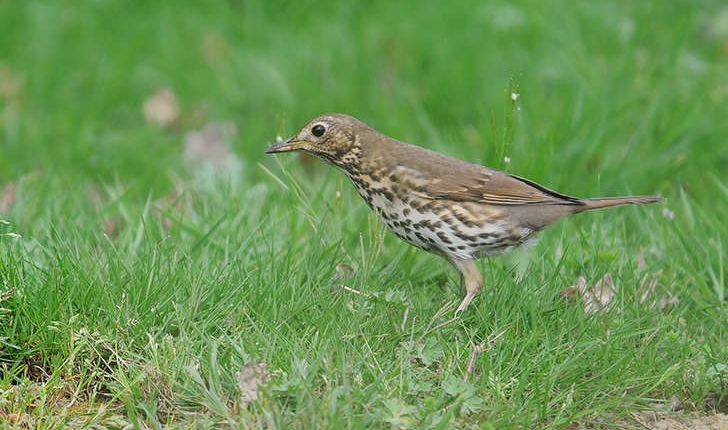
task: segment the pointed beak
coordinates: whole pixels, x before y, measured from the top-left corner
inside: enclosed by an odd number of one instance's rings
[[[269,147],[264,151],[267,153],[278,153],[285,152],[294,151],[301,148],[309,142],[303,141],[297,141],[293,138],[289,138],[289,139],[279,142]]]

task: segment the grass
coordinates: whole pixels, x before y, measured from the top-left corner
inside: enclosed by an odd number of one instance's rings
[[[0,220],[0,358],[0,422],[3,427],[292,428],[607,428],[637,426],[630,413],[652,409],[680,414],[726,412],[728,337],[726,333],[728,174],[725,6],[718,2],[569,2],[469,3],[451,7],[427,1],[416,8],[389,2],[294,3],[214,1],[172,6],[164,2],[86,1],[83,5],[29,0],[0,4]],[[437,258],[405,245],[384,230],[339,172],[297,156],[265,157],[262,150],[278,136],[290,135],[315,114],[347,111],[394,137],[531,178],[557,190],[581,196],[660,193],[669,200],[663,204],[578,215],[548,229],[536,247],[480,263],[486,286],[459,323],[432,332],[461,297],[454,271]],[[212,122],[235,124],[228,137],[234,163],[210,166],[183,157],[185,134]],[[617,291],[612,309],[592,314],[560,293],[583,275],[591,286],[609,272]],[[141,104],[161,86],[173,89],[181,115],[167,127],[145,121]],[[650,304],[669,292],[680,300],[664,310]],[[648,300],[640,300],[653,276],[660,282]]]

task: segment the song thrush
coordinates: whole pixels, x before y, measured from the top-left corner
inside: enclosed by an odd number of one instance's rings
[[[340,169],[351,180],[359,194],[382,219],[387,228],[404,241],[427,251],[443,256],[459,271],[465,295],[455,314],[462,312],[481,289],[483,281],[475,262],[476,258],[506,252],[526,242],[542,229],[563,217],[584,211],[628,204],[644,204],[663,200],[657,196],[634,196],[581,199],[556,192],[527,179],[457,159],[420,147],[401,142],[379,132],[353,117],[342,114],[328,114],[313,119],[294,136],[266,148],[266,154],[301,150],[320,158]]]

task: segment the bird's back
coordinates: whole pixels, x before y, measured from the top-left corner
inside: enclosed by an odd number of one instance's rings
[[[578,211],[578,207],[583,205],[580,199],[556,192],[527,179],[442,154],[422,147],[401,142],[372,130],[370,131],[380,136],[369,136],[366,142],[376,142],[376,144],[362,147],[363,172],[380,171],[375,176],[389,180],[394,188],[400,187],[414,192],[418,197],[425,199],[493,206],[493,210],[497,209],[511,213],[526,226],[535,230],[539,230],[560,218]],[[528,215],[535,212],[540,215],[534,217]]]

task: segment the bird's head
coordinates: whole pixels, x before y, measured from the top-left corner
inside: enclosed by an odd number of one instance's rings
[[[279,142],[267,148],[265,153],[277,153],[301,150],[321,158],[340,167],[345,167],[345,164],[355,161],[358,149],[357,129],[367,126],[354,118],[343,114],[328,114],[317,117],[310,121],[291,138]]]

